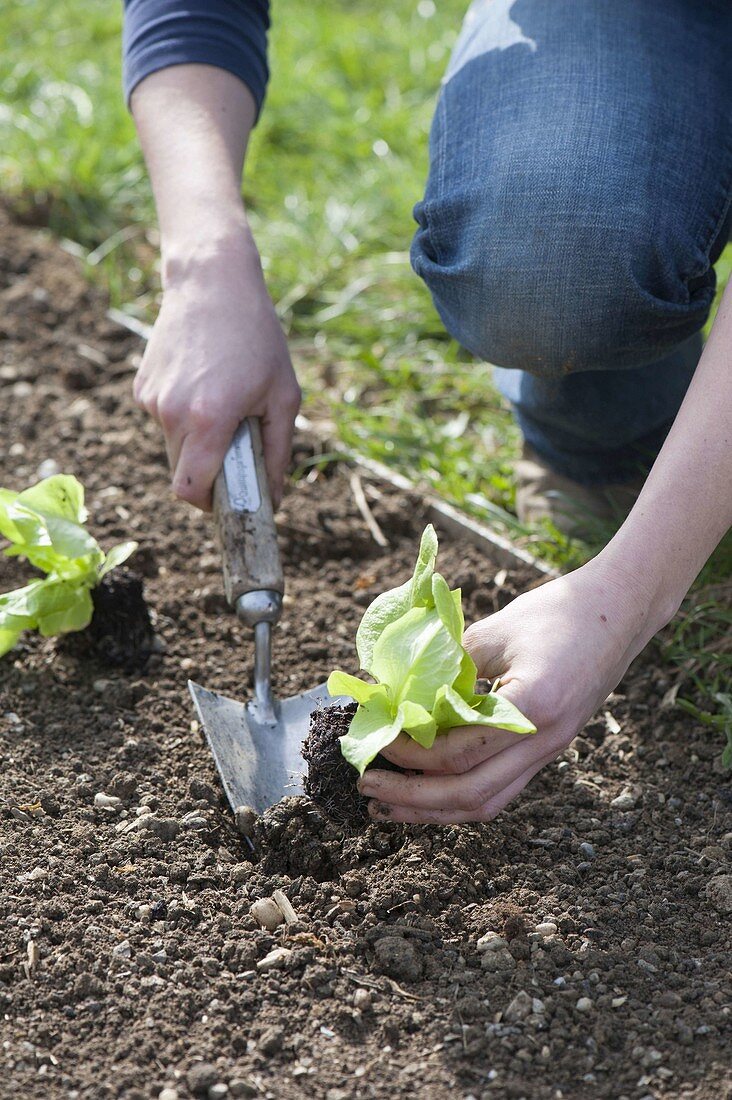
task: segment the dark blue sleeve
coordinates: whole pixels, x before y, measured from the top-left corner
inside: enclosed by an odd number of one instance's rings
[[[144,78],[157,70],[183,63],[204,63],[230,71],[244,82],[252,92],[259,112],[263,101],[268,77],[267,58],[267,32],[269,25],[269,0],[125,0],[125,15],[123,41],[124,61],[124,88],[127,101],[136,85]]]

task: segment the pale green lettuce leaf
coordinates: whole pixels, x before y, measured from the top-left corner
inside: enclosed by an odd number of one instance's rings
[[[68,581],[53,577],[47,577],[0,596],[0,657],[15,645],[22,631],[36,629],[45,637],[85,628],[88,624],[93,614],[93,604],[88,587],[84,583]]]
[[[89,516],[84,505],[84,490],[82,484],[72,475],[57,474],[46,478],[16,496],[18,503],[45,517],[54,516],[69,520],[77,524],[83,524]]]
[[[385,696],[378,695],[359,707],[353,718],[347,735],[341,738],[341,750],[345,759],[357,769],[361,776],[369,763],[385,748],[395,740],[402,728],[402,713],[400,709],[393,716],[388,701]]]
[[[6,628],[0,626],[0,658],[15,647],[20,636],[21,632]]]
[[[437,726],[435,720],[427,709],[419,704],[409,700],[402,702],[399,708],[402,715],[402,729],[421,745],[426,748],[431,748],[437,733]]]
[[[327,683],[328,692],[333,696],[343,695],[348,696],[358,703],[367,703],[374,695],[381,695],[386,699],[386,689],[379,685],[367,683],[358,678],[344,672],[337,670],[330,674]]]
[[[444,625],[455,640],[461,645],[464,628],[464,619],[461,603],[461,591],[458,589],[451,592],[444,578],[436,572],[431,579],[431,588],[434,605]]]
[[[138,548],[138,543],[135,541],[129,541],[116,545],[106,553],[103,563],[98,569],[98,574],[99,580],[113,569],[125,562]]]
[[[38,614],[40,594],[46,583],[46,579],[38,579],[23,587],[0,595],[0,626],[4,628],[17,629],[25,629],[32,628],[35,624]]]
[[[42,636],[47,637],[84,629],[90,623],[94,609],[91,595],[87,587],[60,581],[55,583],[46,582],[48,588],[42,610],[38,617],[37,628]]]
[[[474,696],[477,677],[477,668],[474,662],[468,653],[464,650],[462,658],[460,670],[458,675],[451,685],[454,691],[463,698],[470,700]]]
[[[47,573],[58,567],[57,555],[72,560],[95,554],[101,556],[99,545],[82,525],[87,513],[83,503],[83,486],[71,475],[55,475],[18,494],[5,490],[0,491],[0,532],[14,544],[10,552],[16,555],[22,554],[33,564]]]
[[[484,721],[482,724],[493,726],[521,734],[532,734],[537,732],[534,724],[522,714],[520,710],[504,696],[497,692],[492,692],[486,695],[474,697],[473,708],[480,713]]]
[[[472,697],[477,701],[472,704],[464,699],[447,684],[439,689],[432,714],[439,728],[446,729],[469,725],[490,726],[521,734],[536,732],[536,727],[508,700],[497,694]]]
[[[417,561],[411,581],[410,606],[431,605],[432,588],[431,582],[435,567],[438,550],[438,542],[434,526],[430,523],[425,529],[421,538]]]
[[[377,640],[388,626],[399,619],[413,607],[431,603],[431,581],[437,554],[437,540],[433,525],[428,525],[423,534],[413,577],[403,585],[379,595],[367,609],[357,630],[356,643],[360,666],[363,670],[374,674],[371,667],[373,650]]]
[[[436,610],[424,607],[415,607],[385,629],[374,647],[371,672],[376,680],[387,687],[394,706],[408,699],[431,710],[437,690],[442,683],[452,683],[459,671],[462,657],[462,648],[445,628]]]

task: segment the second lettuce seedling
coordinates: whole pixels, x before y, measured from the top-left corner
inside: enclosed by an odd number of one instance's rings
[[[46,575],[20,588],[0,595],[0,657],[13,648],[23,630],[36,629],[45,637],[84,629],[90,622],[94,608],[91,591],[109,571],[124,562],[138,546],[132,541],[121,543],[105,553],[83,524],[87,518],[83,486],[74,476],[60,474],[49,477],[20,493],[0,488],[0,535],[11,543],[4,553],[11,556],[21,556]]]
[[[498,693],[476,694],[477,668],[462,644],[464,624],[460,589],[450,590],[444,578],[435,571],[438,543],[432,524],[423,532],[416,569],[410,581],[377,597],[366,611],[357,632],[357,649],[361,668],[377,682],[367,683],[338,669],[329,676],[328,689],[332,695],[348,695],[359,704],[347,734],[341,740],[342,755],[362,774],[369,763],[403,731],[424,747],[430,748],[439,733],[458,726],[478,725],[499,728],[521,734],[536,733],[536,727],[509,701]]]

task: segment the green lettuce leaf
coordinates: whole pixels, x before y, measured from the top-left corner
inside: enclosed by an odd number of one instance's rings
[[[87,517],[83,487],[74,476],[60,474],[45,479],[20,493],[0,488],[0,534],[11,543],[3,552],[10,556],[20,556],[47,575],[19,589],[0,595],[0,656],[12,649],[24,629],[36,629],[45,637],[83,629],[89,624],[93,613],[93,603],[90,591],[104,575],[127,559],[137,546],[135,542],[122,543],[105,554],[83,524]]]
[[[344,757],[362,774],[368,764],[399,735],[402,727],[402,713],[398,708],[396,714],[392,714],[388,699],[380,694],[359,707],[353,718],[347,735],[340,740]]]
[[[409,581],[397,588],[381,594],[374,600],[365,613],[356,635],[357,650],[361,668],[370,673],[374,646],[386,627],[400,619],[410,609],[417,606],[426,606],[432,602],[431,587],[438,547],[436,534],[433,525],[428,525],[423,534],[413,576]]]
[[[344,672],[334,671],[327,682],[331,695],[347,695],[359,703],[348,733],[340,740],[344,757],[362,773],[371,761],[403,731],[427,749],[441,733],[458,726],[488,726],[522,734],[536,733],[535,726],[506,698],[494,692],[484,695],[476,694],[477,668],[462,644],[464,621],[460,590],[451,590],[443,577],[435,571],[438,546],[434,528],[430,525],[424,531],[413,576],[408,582],[377,597],[364,614],[356,639],[361,668],[376,680],[372,685]]]

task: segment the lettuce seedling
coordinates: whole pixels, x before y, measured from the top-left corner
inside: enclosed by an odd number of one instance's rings
[[[138,545],[133,541],[121,543],[105,554],[83,525],[87,518],[82,485],[74,476],[59,474],[47,478],[20,493],[0,488],[0,534],[11,543],[3,552],[10,556],[22,556],[46,575],[21,588],[0,595],[0,657],[14,647],[22,631],[35,628],[45,637],[83,629],[90,623],[94,609],[90,592],[108,572],[126,560]]]
[[[424,747],[430,748],[439,733],[458,726],[478,725],[495,727],[521,734],[536,733],[536,728],[512,703],[498,693],[476,694],[477,668],[462,644],[464,624],[460,589],[450,590],[444,578],[435,571],[438,543],[432,524],[423,533],[417,562],[412,579],[401,586],[378,596],[366,611],[357,632],[357,649],[361,668],[377,682],[367,683],[338,669],[330,675],[327,686],[331,695],[348,695],[359,704],[347,734],[340,739],[343,756],[362,774],[370,762],[403,731]]]

